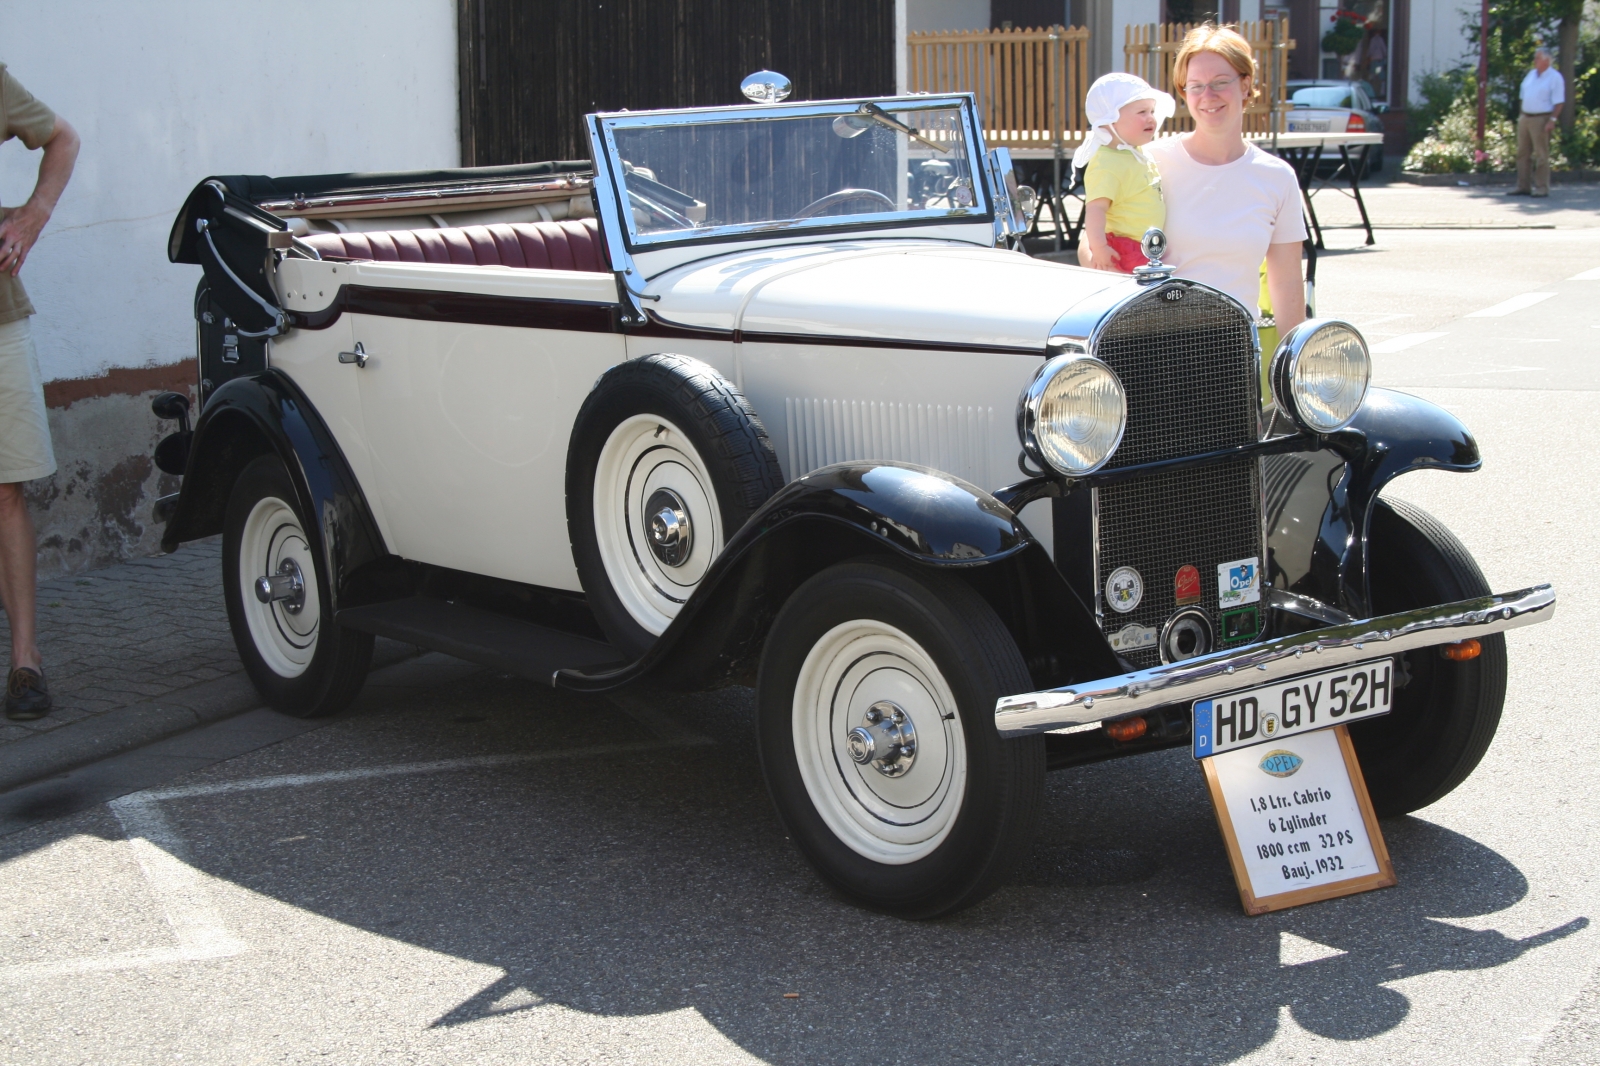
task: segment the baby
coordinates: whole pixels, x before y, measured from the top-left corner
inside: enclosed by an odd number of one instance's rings
[[[1176,106],[1172,96],[1153,88],[1132,73],[1111,73],[1096,80],[1087,93],[1086,112],[1094,131],[1074,153],[1073,168],[1083,172],[1087,210],[1079,247],[1080,264],[1096,269],[1129,273],[1145,261],[1139,243],[1147,228],[1165,226],[1165,210],[1157,167],[1139,149],[1153,140],[1161,122],[1173,115]]]

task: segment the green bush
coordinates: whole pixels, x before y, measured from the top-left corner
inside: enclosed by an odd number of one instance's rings
[[[1471,171],[1508,170],[1515,167],[1515,117],[1518,111],[1518,86],[1532,63],[1534,49],[1541,44],[1554,47],[1559,16],[1571,0],[1490,0],[1488,112],[1483,159],[1476,159],[1476,68],[1466,67],[1419,77],[1408,116],[1413,135],[1423,135],[1407,155],[1404,168],[1429,173],[1465,173]],[[1590,11],[1582,21],[1573,84],[1567,87],[1568,107],[1577,109],[1574,129],[1561,132],[1552,142],[1552,166],[1600,166],[1600,38],[1595,33],[1594,0],[1590,0]],[[1476,53],[1479,29],[1476,17],[1466,19],[1464,33]]]
[[[1476,159],[1476,99],[1474,94],[1462,93],[1453,101],[1447,114],[1424,139],[1411,148],[1405,159],[1402,169],[1425,173],[1458,173],[1506,171],[1516,169],[1516,126],[1501,113],[1491,109],[1485,129],[1484,158]],[[1564,144],[1552,143],[1551,166],[1557,169],[1566,169],[1568,165]],[[1591,117],[1585,123],[1592,131],[1596,126]]]
[[[1475,73],[1471,68],[1462,67],[1449,71],[1427,74],[1418,79],[1415,93],[1408,106],[1408,128],[1420,137],[1433,133],[1448,114],[1458,97],[1471,96],[1475,101],[1476,83]]]

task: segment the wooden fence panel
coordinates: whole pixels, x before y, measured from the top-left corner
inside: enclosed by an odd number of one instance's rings
[[[1287,19],[1236,23],[1235,28],[1250,42],[1261,76],[1260,91],[1255,100],[1245,107],[1244,133],[1260,135],[1284,132],[1287,91],[1288,54],[1296,43],[1289,38]],[[1177,23],[1128,25],[1125,37],[1125,69],[1143,78],[1152,85],[1177,96],[1172,77],[1177,52],[1183,39],[1196,24]],[[1177,113],[1165,128],[1174,131],[1193,130],[1193,119],[1179,97]]]
[[[917,33],[908,35],[907,90],[931,93],[973,92],[987,145],[1018,149],[1044,149],[1075,144],[1083,138],[1082,104],[1088,85],[1087,46],[1089,35],[1087,28],[1055,26],[1048,28]]]

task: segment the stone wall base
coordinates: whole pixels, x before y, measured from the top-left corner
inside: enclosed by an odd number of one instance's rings
[[[58,472],[28,484],[26,492],[38,536],[40,578],[102,567],[131,558],[159,554],[162,529],[151,517],[151,507],[157,497],[177,490],[181,479],[158,471],[151,457],[156,443],[177,428],[175,423],[159,421],[150,410],[151,399],[161,391],[181,391],[197,402],[194,360],[166,366],[113,371],[102,377],[48,382],[44,389]]]

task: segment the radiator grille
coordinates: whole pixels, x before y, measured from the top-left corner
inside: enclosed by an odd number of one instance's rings
[[[1125,435],[1108,469],[1197,454],[1249,443],[1258,438],[1258,366],[1249,318],[1223,296],[1176,282],[1155,288],[1118,311],[1098,341],[1094,354],[1118,373],[1128,396],[1128,420]],[[1166,299],[1175,291],[1183,294],[1179,300]]]
[[[1262,555],[1261,488],[1258,459],[1240,458],[1203,466],[1149,475],[1095,489],[1099,536],[1097,586],[1102,602],[1102,627],[1108,637],[1133,622],[1159,631],[1177,608],[1174,581],[1180,567],[1192,564],[1200,574],[1201,601],[1194,605],[1210,615],[1214,631],[1220,634],[1217,581],[1217,565]],[[1111,573],[1121,566],[1132,566],[1141,576],[1144,594],[1136,609],[1124,614],[1103,605],[1105,582]],[[1140,668],[1160,663],[1158,647],[1122,653]]]

